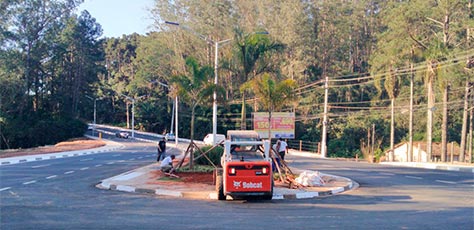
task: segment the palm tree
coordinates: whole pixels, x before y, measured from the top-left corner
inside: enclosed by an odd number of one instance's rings
[[[251,80],[249,83],[243,86],[252,90],[257,98],[260,105],[263,109],[269,112],[268,122],[271,123],[272,112],[280,110],[292,103],[296,101],[297,97],[295,95],[294,91],[296,87],[296,82],[292,79],[287,79],[280,82],[276,82],[268,73],[262,75]],[[271,125],[269,125],[268,136],[271,141]]]
[[[191,144],[193,143],[194,137],[195,108],[199,105],[212,99],[212,95],[215,88],[219,94],[222,90],[217,89],[212,80],[213,78],[213,67],[206,65],[200,66],[196,59],[189,57],[186,60],[187,73],[188,71],[190,75],[180,75],[172,77],[171,81],[176,92],[175,93],[186,103],[190,105],[192,113],[191,114],[191,129],[190,134]],[[193,164],[194,158],[193,154],[190,154],[190,168],[193,168]]]
[[[254,33],[245,35],[242,31],[238,30],[236,32],[236,38],[235,60],[232,61],[234,65],[227,64],[226,68],[232,72],[237,73],[241,82],[239,83],[246,83],[253,79],[256,76],[264,72],[268,72],[272,70],[271,63],[272,62],[264,61],[266,54],[273,52],[279,52],[283,51],[285,46],[281,43],[271,41],[266,34],[258,33]],[[245,113],[246,91],[241,89],[242,99],[241,129],[246,129]]]

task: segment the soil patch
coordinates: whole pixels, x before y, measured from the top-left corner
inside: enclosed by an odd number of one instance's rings
[[[159,182],[168,183],[178,184],[183,183],[196,183],[212,185],[214,184],[213,173],[211,172],[179,172],[175,173],[176,175],[180,177],[181,178],[172,178],[166,175],[162,172],[159,170],[155,170],[150,173],[151,178],[149,179],[154,179],[154,183],[161,183]]]
[[[199,183],[208,184],[212,185],[214,183],[213,174],[212,172],[208,173],[200,172],[180,172],[175,174],[178,175],[183,182],[188,182]]]
[[[101,140],[95,140],[84,137],[82,138],[77,138],[73,139],[63,142],[61,142],[55,145],[45,146],[33,148],[24,149],[6,150],[0,150],[0,158],[14,157],[21,156],[43,154],[54,153],[59,152],[79,150],[95,148],[103,146],[107,143]]]

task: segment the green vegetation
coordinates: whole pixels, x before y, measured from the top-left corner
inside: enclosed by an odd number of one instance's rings
[[[169,181],[176,182],[180,182],[183,180],[180,178],[178,178],[166,176],[164,177],[162,177],[157,180],[164,181]]]
[[[216,169],[212,166],[206,165],[201,165],[197,164],[193,166],[193,169],[190,169],[190,168],[186,166],[178,169],[176,172],[198,172],[209,173],[214,171]]]
[[[83,136],[84,132],[87,128],[86,124],[79,120],[69,117],[60,116],[51,118],[49,113],[37,113],[36,116],[20,117],[11,119],[3,128],[3,135],[10,137],[12,137],[8,145],[11,148],[25,148],[48,145],[53,145],[59,142],[73,138]]]
[[[88,12],[74,13],[81,0],[26,0],[22,1],[2,1],[0,11],[0,149],[40,145],[79,135],[82,128],[79,121],[92,121],[94,101],[85,96],[97,99],[97,123],[131,126],[131,104],[123,95],[135,98],[135,128],[156,133],[168,133],[174,98],[179,97],[179,135],[186,138],[201,139],[212,130],[212,92],[217,91],[218,109],[218,134],[231,129],[251,129],[251,113],[258,111],[294,111],[296,115],[296,139],[314,142],[320,142],[325,89],[324,81],[328,76],[328,156],[349,157],[366,155],[369,149],[378,158],[400,141],[418,140],[443,142],[443,152],[448,142],[467,143],[468,114],[463,115],[466,83],[473,82],[474,66],[474,10],[470,1],[460,0],[438,1],[419,0],[407,1],[378,1],[370,0],[348,1],[303,1],[299,0],[225,1],[216,4],[195,0],[156,1],[151,11],[155,18],[157,31],[145,35],[131,34],[116,38],[101,38],[102,29]],[[296,101],[272,101],[267,88],[290,82]],[[215,41],[219,44],[218,88],[213,84]],[[413,84],[413,126],[410,130],[410,84]],[[179,26],[162,23],[166,20],[177,21]],[[471,89],[469,107],[474,103]]]
[[[224,151],[224,148],[220,146],[218,146],[216,147],[206,154],[208,158],[212,161],[213,164],[219,167],[220,167],[220,163],[221,157]],[[195,163],[199,165],[203,165],[212,166],[212,165],[207,158],[203,156],[195,160]],[[214,146],[204,146],[204,147],[200,149],[204,152],[206,152]],[[195,152],[196,155],[199,152]],[[198,155],[194,156],[197,157],[197,156]]]

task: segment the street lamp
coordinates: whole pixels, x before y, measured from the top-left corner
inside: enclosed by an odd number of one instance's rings
[[[232,40],[233,39],[228,39],[220,41],[214,41],[203,35],[195,31],[190,28],[180,24],[176,22],[165,21],[166,24],[174,25],[189,31],[207,42],[215,47],[214,73],[214,83],[217,88],[218,80],[218,52],[219,44],[223,44],[228,42]],[[212,119],[213,123],[213,131],[212,129],[213,137],[213,145],[217,144],[216,143],[217,123],[217,94],[216,89],[214,89],[213,96],[213,115]]]
[[[132,103],[132,138],[134,138],[134,112],[135,114],[134,110],[135,112],[134,107],[135,99],[131,97],[127,96],[123,94],[120,95],[124,96],[128,101],[129,99]]]
[[[178,96],[176,96],[174,101],[173,104],[172,116],[171,120],[170,133],[173,134],[173,119],[175,122],[175,145],[178,146]],[[163,83],[156,80],[151,82],[152,83],[157,83],[164,87],[168,88],[169,90],[170,86],[168,85]]]
[[[100,98],[93,98],[87,95],[85,95],[87,98],[94,101],[94,105],[93,120],[93,124],[92,135],[93,137],[95,132],[96,126],[96,104],[97,100],[100,100]]]

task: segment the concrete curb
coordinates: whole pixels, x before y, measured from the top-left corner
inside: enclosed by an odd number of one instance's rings
[[[119,143],[103,139],[106,143],[106,145],[98,148],[84,150],[80,150],[64,152],[45,154],[25,156],[14,157],[4,158],[0,158],[0,166],[7,165],[36,161],[48,160],[62,158],[79,156],[88,155],[107,152],[113,151],[124,148],[124,145]],[[86,136],[93,139],[97,139],[96,137]]]
[[[194,199],[217,200],[217,195],[215,191],[203,190],[205,191],[178,191],[170,189],[165,189],[161,188],[155,189],[136,186],[125,185],[127,180],[132,180],[147,173],[147,169],[150,165],[128,171],[110,178],[108,178],[103,180],[95,186],[100,189],[134,193],[149,194],[160,196]],[[274,187],[274,191],[272,199],[273,200],[310,199],[320,197],[330,196],[342,193],[351,190],[356,189],[360,186],[358,183],[348,178],[328,174],[320,173],[320,175],[330,177],[346,185],[342,186],[332,187],[324,191],[311,191],[311,188],[308,188],[300,190],[278,187]],[[314,157],[314,154],[310,153],[301,153],[297,152],[292,154],[307,157]],[[155,141],[143,140],[149,142],[153,142]]]
[[[408,167],[420,168],[437,170],[454,171],[466,172],[470,173],[474,173],[474,167],[470,166],[462,166],[456,165],[442,164],[444,165],[430,163],[426,163],[408,162],[382,162],[379,164],[395,166]]]
[[[178,191],[167,189],[156,189],[142,188],[125,185],[121,185],[111,181],[133,174],[135,170],[132,170],[127,172],[104,180],[95,186],[100,189],[101,189],[125,192],[147,194],[153,194],[159,196],[163,196],[192,199],[202,199],[217,200],[217,194],[213,191]],[[347,178],[326,174],[321,174],[321,175],[335,178],[346,181],[347,185],[340,187],[334,187],[329,190],[323,192],[311,191],[298,191],[291,189],[276,187],[274,188],[274,192],[272,200],[282,200],[305,199],[309,199],[334,195],[358,188],[359,184]]]
[[[387,165],[398,166],[403,167],[407,167],[420,168],[437,170],[454,171],[466,172],[470,173],[474,173],[474,166],[466,166],[458,165],[429,163],[409,162],[381,162],[378,164]],[[321,156],[315,153],[309,152],[301,152],[293,150],[290,150],[289,154],[292,155],[304,157],[321,158],[323,158]]]

